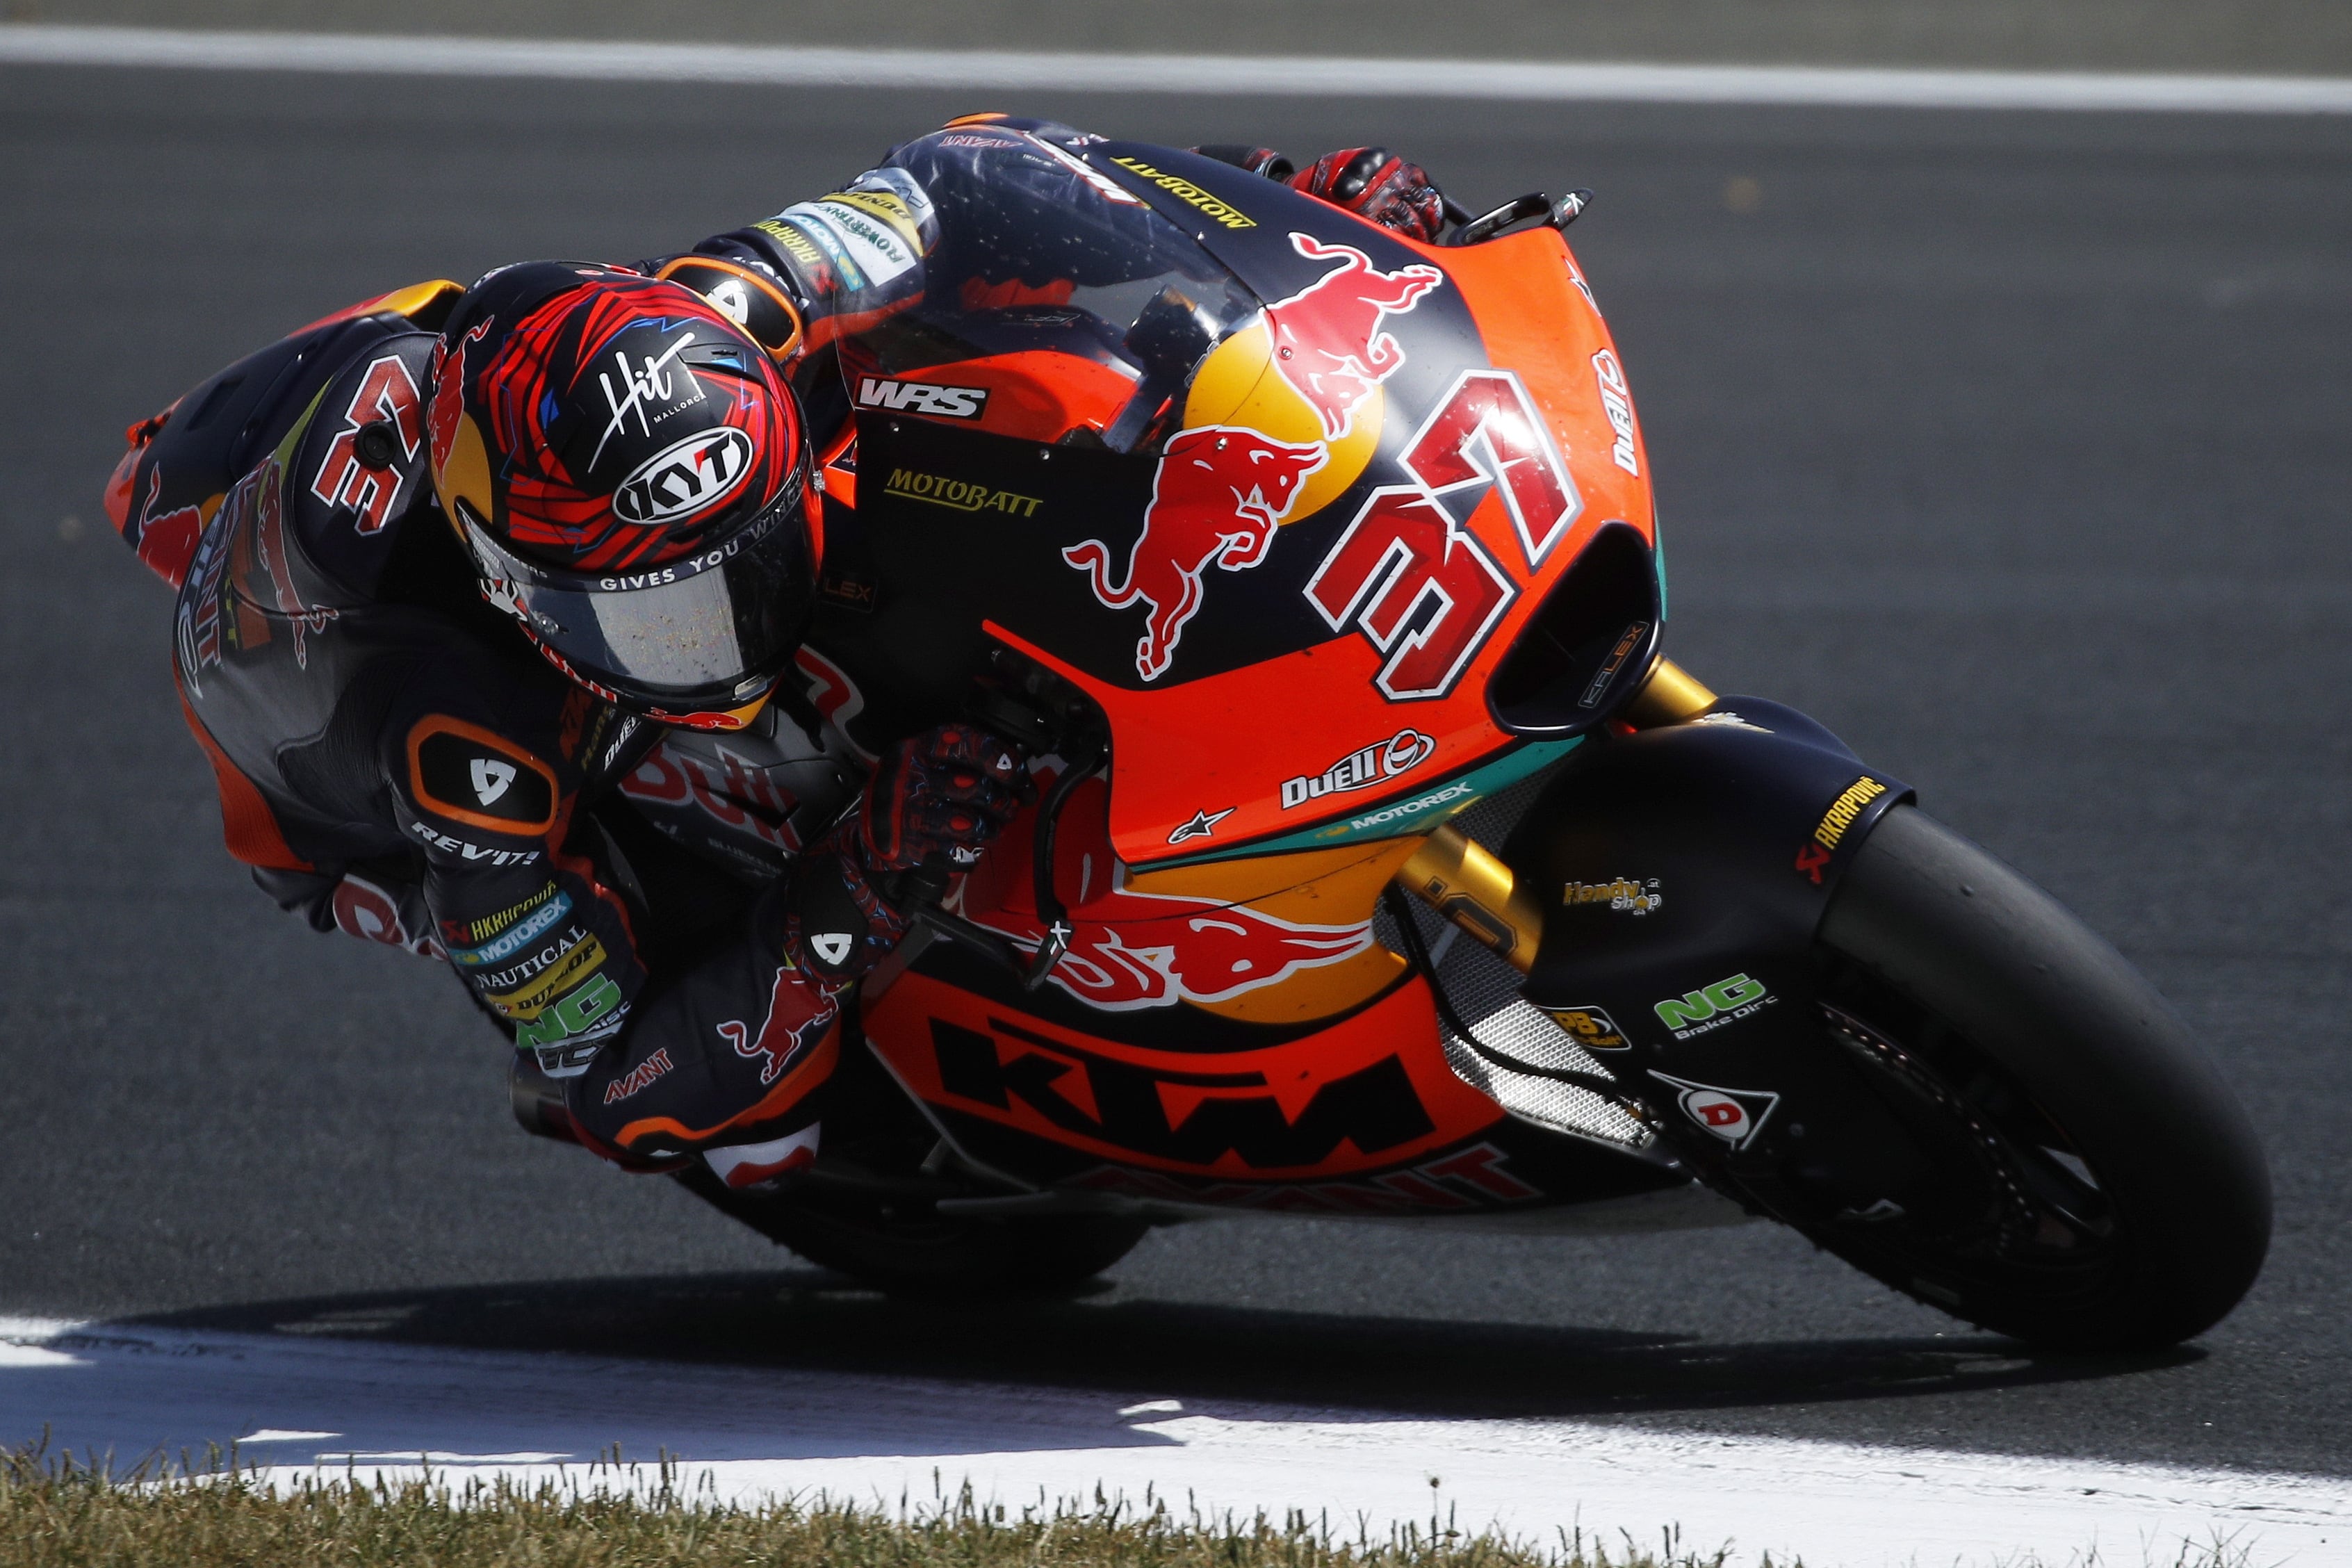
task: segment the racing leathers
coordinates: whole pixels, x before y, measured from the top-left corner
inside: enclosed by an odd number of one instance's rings
[[[565,679],[483,596],[430,482],[427,423],[444,321],[466,290],[436,282],[342,310],[227,368],[133,429],[107,500],[123,538],[176,589],[174,671],[188,725],[215,769],[228,847],[275,900],[310,922],[446,963],[561,1096],[556,1129],[616,1163],[661,1170],[699,1154],[733,1186],[763,1181],[813,1158],[847,991],[906,930],[889,879],[936,853],[964,863],[1011,815],[1028,783],[1018,753],[960,725],[888,749],[860,793],[866,755],[822,717],[792,675],[748,732],[666,729]],[[922,182],[903,167],[883,166],[831,195],[635,268],[680,283],[719,306],[778,362],[801,396],[819,449],[845,437],[849,409],[832,351],[921,296],[940,229]],[[1042,213],[1099,179],[1024,121],[971,132],[973,155],[1003,156]],[[1087,281],[1088,253],[1022,253],[999,238],[999,275],[956,277],[956,286],[1024,300]],[[835,672],[806,649],[799,671],[820,696]]]
[[[341,312],[226,369],[135,430],[108,498],[126,538],[176,589],[174,671],[187,720],[216,774],[228,847],[278,903],[310,921],[448,963],[541,1073],[561,1080],[560,1130],[610,1159],[656,1170],[699,1152],[732,1184],[761,1181],[813,1157],[845,991],[904,925],[865,878],[866,820],[856,813],[819,838],[855,795],[859,761],[792,689],[738,736],[666,730],[565,679],[489,604],[436,500],[425,465],[438,325],[463,290],[430,284]],[[667,838],[729,854],[738,877],[685,878],[684,897],[661,897],[682,879]],[[831,889],[828,932],[807,931],[804,906]],[[984,800],[969,843],[1009,812]],[[982,772],[1017,790],[1001,751]]]

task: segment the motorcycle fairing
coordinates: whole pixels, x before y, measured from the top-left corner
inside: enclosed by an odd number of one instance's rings
[[[1655,644],[1654,525],[1639,474],[1616,461],[1591,360],[1609,341],[1551,230],[1460,250],[1414,247],[1313,199],[1255,180],[1214,198],[1252,228],[1176,234],[1163,203],[1087,217],[1076,237],[1146,227],[1152,289],[1130,326],[1057,320],[1045,262],[955,276],[959,209],[986,215],[985,192],[933,190],[943,217],[941,258],[926,299],[873,334],[876,373],[1025,403],[1021,424],[956,416],[970,401],[881,393],[858,413],[850,497],[828,493],[828,563],[856,561],[876,588],[852,613],[823,613],[814,642],[881,736],[952,715],[995,646],[1023,654],[1091,696],[1112,731],[1110,787],[1085,785],[1061,818],[1055,882],[1077,932],[1059,972],[1037,993],[957,941],[933,942],[866,1000],[871,1047],[969,1158],[1023,1181],[1324,1212],[1441,1212],[1461,1202],[1542,1205],[1676,1185],[1656,1161],[1518,1124],[1449,1067],[1426,984],[1369,933],[1377,893],[1429,826],[1568,752],[1641,679]],[[1587,708],[1531,743],[1487,708],[1488,678],[1602,534],[1631,544],[1632,592],[1602,604]],[[1021,821],[962,891],[959,913],[1027,947],[1038,938]],[[1065,333],[1085,396],[1013,399],[1020,379],[1053,374],[1041,333]],[[1069,310],[1117,297],[1117,271],[1094,251],[1072,272]],[[1185,382],[1165,379],[1188,320],[1205,331]],[[1137,390],[1107,422],[1111,362],[1126,363]],[[1058,433],[1035,421],[1087,406],[1094,417]],[[1188,315],[1178,279],[1204,284]],[[1257,307],[1232,311],[1237,276]],[[1565,665],[1521,684],[1547,692]]]
[[[984,1167],[1039,1186],[1077,1186],[1177,1202],[1306,1212],[1433,1214],[1596,1199],[1681,1185],[1688,1177],[1660,1163],[1548,1135],[1504,1118],[1493,1101],[1458,1079],[1443,1060],[1427,990],[1418,980],[1334,1026],[1273,1048],[1205,1053],[1154,1050],[1103,1040],[920,973],[904,975],[866,1015],[876,1053],[965,1155]]]
[[[1142,1042],[1156,1038],[1128,1026],[1134,1016],[1184,1005],[1227,1020],[1285,1026],[1334,1018],[1365,1004],[1402,978],[1403,964],[1372,938],[1370,911],[1408,852],[1402,845],[1354,847],[1135,872],[1118,860],[1107,842],[1105,783],[1097,777],[1079,784],[1062,815],[1056,840],[1056,889],[1071,928],[1066,952],[1028,1006],[1055,994],[1076,1005],[1062,1014],[1081,1029]],[[1033,953],[1044,934],[1031,876],[1033,816],[1019,817],[957,890],[957,908],[967,918]]]
[[[1545,910],[1542,942],[1524,991],[1528,1002],[1549,1012],[1601,1008],[1631,1044],[1595,1054],[1624,1089],[1657,1108],[1668,1142],[1695,1163],[1769,1167],[1814,1130],[1803,1152],[1822,1163],[1861,1168],[1873,1160],[1885,1116],[1828,1044],[1818,1009],[1814,937],[1832,891],[1859,846],[1887,810],[1912,798],[1910,787],[1866,766],[1829,731],[1792,709],[1759,699],[1727,697],[1695,721],[1590,743],[1567,761],[1502,851]]]
[[[1614,353],[1556,232],[1546,228],[1471,247],[1418,247],[1315,199],[1218,163],[1163,149],[1078,141],[1062,147],[1132,192],[1137,205],[1097,226],[1147,233],[1150,284],[1195,289],[1202,330],[1221,332],[1159,417],[1176,432],[1133,454],[1108,448],[1091,424],[1048,441],[1033,411],[1019,439],[915,411],[859,414],[858,533],[874,565],[876,613],[852,625],[821,625],[815,641],[880,710],[919,725],[950,714],[987,654],[979,605],[1018,646],[1076,681],[1106,710],[1119,765],[1110,833],[1118,857],[1134,867],[1312,842],[1310,832],[1423,800],[1517,746],[1480,693],[1562,578],[1604,528],[1655,542],[1637,433],[1603,405]],[[987,216],[986,188],[950,192],[971,170],[942,158],[930,172],[943,219],[938,273],[924,301],[876,334],[882,370],[982,383],[995,351],[1031,355],[997,390],[1043,374],[1035,332],[1079,331],[1031,303],[995,309],[992,289],[1045,288],[1044,262],[1000,283],[959,256],[959,210]],[[1638,600],[1603,615],[1602,651],[1624,644],[1591,703],[1539,728],[1560,740],[1597,722],[1639,679],[1656,644],[1653,562]],[[1066,358],[1097,380],[1114,339],[1143,386],[1157,374],[1148,344],[1170,341],[1148,306],[1123,339],[1096,330]],[[1366,790],[1286,798],[1365,750],[1386,743],[1410,765]],[[1192,753],[1132,761],[1169,737],[1192,737]],[[1234,314],[1234,278],[1264,305],[1245,320]],[[1373,826],[1409,832],[1425,815],[1416,811]],[[1255,465],[1227,488],[1221,463]],[[921,163],[919,142],[893,157]],[[1302,355],[1324,370],[1294,376]]]

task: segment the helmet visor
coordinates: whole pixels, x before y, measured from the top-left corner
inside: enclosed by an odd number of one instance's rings
[[[808,540],[801,521],[799,487],[795,486],[745,525],[685,560],[634,573],[600,574],[568,572],[523,560],[505,548],[463,506],[459,510],[488,597],[524,622],[533,637],[582,677],[634,703],[667,715],[726,712],[761,694],[786,668],[806,627],[814,593]]]

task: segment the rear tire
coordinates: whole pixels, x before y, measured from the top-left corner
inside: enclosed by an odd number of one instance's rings
[[[2208,1330],[2237,1304],[2260,1270],[2271,1231],[2271,1185],[2256,1131],[2226,1080],[2147,979],[2052,898],[1969,841],[1912,807],[1891,810],[1864,841],[1829,906],[1818,935],[1825,966],[1824,1023],[1896,1113],[1943,1147],[1956,1200],[1939,1224],[1841,1225],[1820,1215],[1780,1214],[1824,1247],[1898,1289],[1989,1329],[2053,1347],[2118,1349],[2165,1346]]]
[[[886,1288],[910,1292],[981,1291],[1002,1295],[1061,1291],[1092,1278],[1129,1252],[1151,1227],[1147,1220],[1092,1215],[1020,1218],[940,1215],[931,1201],[882,1194],[802,1187],[771,1194],[733,1191],[698,1163],[678,1173],[680,1183],[715,1206],[814,1264]]]

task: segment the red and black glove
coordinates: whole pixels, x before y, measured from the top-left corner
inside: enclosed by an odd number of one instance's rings
[[[898,743],[884,754],[855,812],[809,847],[793,876],[785,950],[799,963],[828,981],[845,983],[866,973],[895,947],[909,925],[896,883],[936,857],[945,871],[970,868],[1034,792],[1022,752],[968,724],[954,723]]]
[[[1444,195],[1419,165],[1408,163],[1381,147],[1343,149],[1328,153],[1290,178],[1287,184],[1424,244],[1434,242],[1445,225]]]
[[[883,757],[867,786],[857,817],[871,869],[896,872],[916,868],[936,852],[959,870],[976,863],[981,850],[1034,794],[1021,751],[969,724],[950,723],[895,745]]]

